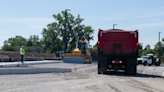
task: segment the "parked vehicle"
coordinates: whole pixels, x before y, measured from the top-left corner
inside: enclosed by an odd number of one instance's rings
[[[152,64],[153,60],[152,56],[143,56],[139,58],[137,58],[137,64],[143,64],[145,66],[148,64],[150,67]]]
[[[154,64],[157,66],[161,65],[160,64],[160,60],[159,62],[156,62],[157,56],[156,56],[152,54],[148,54],[139,58],[137,58],[137,64],[143,64],[144,66],[149,65],[150,66]]]

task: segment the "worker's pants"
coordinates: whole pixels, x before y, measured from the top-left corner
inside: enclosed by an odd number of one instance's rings
[[[24,55],[21,55],[21,62],[23,62],[23,59]]]

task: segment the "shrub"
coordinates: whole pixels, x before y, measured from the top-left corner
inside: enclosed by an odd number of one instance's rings
[[[11,45],[6,45],[8,44],[4,45],[2,48],[2,51],[16,51],[16,47]]]

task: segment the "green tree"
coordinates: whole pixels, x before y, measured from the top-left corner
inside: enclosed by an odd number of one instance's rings
[[[95,50],[98,50],[97,45],[96,43],[93,47]]]
[[[26,38],[25,38],[21,36],[18,36],[14,37],[12,39],[12,37],[7,40],[4,41],[4,44],[6,44],[14,46],[20,46],[25,45],[26,41]]]
[[[144,55],[151,54],[149,53],[154,54],[155,54],[157,53],[153,50],[151,49],[147,49],[142,52],[142,56]]]
[[[53,32],[51,29],[43,29],[42,35],[43,35],[42,41],[43,47],[42,45],[44,52],[49,53],[53,53],[58,50],[62,50],[64,46],[64,44],[60,39],[56,31],[55,33],[55,29]],[[46,26],[49,27],[52,25],[50,24],[48,25]]]
[[[158,57],[159,55],[163,55],[164,49],[164,44],[161,43],[163,42],[159,42],[156,44],[155,45],[154,51],[157,52]]]
[[[89,45],[89,41],[94,39],[92,35],[94,30],[93,30],[91,26],[86,26],[82,24],[81,24],[84,19],[80,18],[80,15],[76,16],[78,17],[76,19],[72,14],[62,11],[63,12],[56,14],[58,15],[54,14],[53,16],[57,22],[52,23],[47,25],[47,28],[44,28],[42,33],[43,37],[44,52],[45,51],[47,51],[45,50],[49,48],[51,49],[51,53],[53,53],[53,51],[58,51],[56,50],[64,49],[65,33],[65,28],[64,30],[65,24],[65,13],[67,18],[66,26],[67,30],[66,39],[66,45],[68,45],[68,48],[71,49],[75,48],[76,44],[75,45],[75,41],[81,40],[86,41]]]
[[[2,51],[16,51],[16,47],[11,45],[6,44],[2,47]]]
[[[93,50],[93,48],[88,47],[87,49],[89,50]]]
[[[142,52],[145,51],[143,49],[139,49],[138,52],[140,58],[142,56]]]
[[[33,52],[33,51],[30,47],[26,47],[28,48],[25,48],[25,52]]]
[[[139,49],[143,49],[143,47],[142,43],[139,43],[138,47]]]
[[[146,47],[146,49],[150,49],[150,45],[148,45],[150,44],[146,45],[145,49]]]
[[[33,46],[33,44],[31,40],[28,40],[25,45],[26,46],[31,47],[29,46]]]
[[[29,41],[31,41],[33,47],[34,46],[40,46],[39,42],[40,44],[40,40],[38,35],[31,35],[28,40]]]
[[[164,42],[164,38],[162,38],[162,42]]]

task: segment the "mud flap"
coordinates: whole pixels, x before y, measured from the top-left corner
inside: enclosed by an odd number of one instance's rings
[[[98,58],[98,73],[104,72],[102,73],[107,73],[107,58]]]
[[[136,73],[137,68],[136,70],[137,67],[136,66],[137,64],[137,60],[133,59],[127,59],[126,67],[125,72],[125,74],[134,74],[135,76]]]

